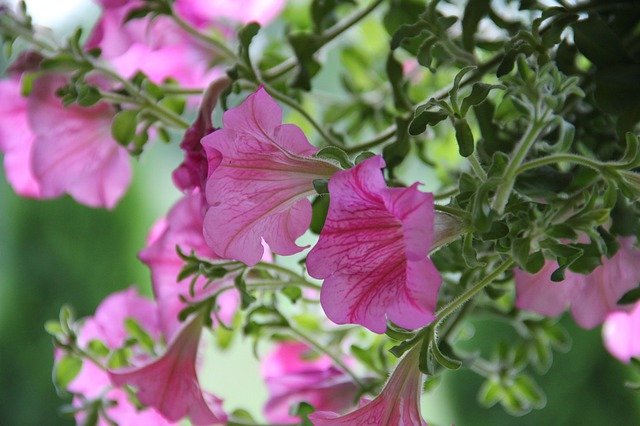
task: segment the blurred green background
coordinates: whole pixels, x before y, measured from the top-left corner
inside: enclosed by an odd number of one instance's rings
[[[171,184],[170,171],[182,160],[177,145],[155,144],[136,164],[135,182],[117,208],[111,212],[83,207],[67,197],[55,200],[37,201],[17,197],[7,184],[0,164],[0,425],[68,425],[74,422],[60,415],[58,409],[65,401],[57,396],[51,383],[52,353],[51,340],[43,329],[44,321],[57,317],[60,307],[67,303],[73,306],[79,316],[91,315],[99,303],[106,295],[137,282],[143,293],[149,294],[149,271],[136,259],[136,253],[143,247],[147,232],[154,221],[164,213],[179,195]],[[511,417],[500,408],[481,409],[475,401],[481,379],[469,371],[449,372],[439,386],[424,397],[424,417],[432,424],[481,425],[631,425],[640,423],[640,397],[622,386],[629,372],[603,349],[599,330],[586,331],[575,327],[569,317],[562,321],[572,334],[573,346],[568,354],[555,354],[553,366],[547,375],[535,377],[548,396],[547,407],[519,418]],[[266,396],[264,386],[260,381],[257,362],[251,356],[250,342],[237,342],[228,353],[218,354],[208,362],[202,378],[205,386],[223,397],[228,410],[245,406],[257,414]],[[476,321],[474,342],[488,342],[509,337],[509,331],[491,322]],[[84,1],[85,8],[78,9],[85,26],[95,19],[96,10]],[[424,181],[423,171],[406,165],[405,173]],[[57,27],[68,30],[69,26],[61,21]]]

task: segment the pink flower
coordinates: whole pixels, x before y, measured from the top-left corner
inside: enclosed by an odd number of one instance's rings
[[[189,278],[178,284],[177,277],[184,265],[184,261],[179,257],[176,251],[176,245],[186,254],[193,252],[202,259],[218,259],[205,242],[202,232],[205,205],[200,191],[196,190],[191,194],[187,195],[178,201],[170,211],[165,219],[158,222],[152,230],[147,247],[139,253],[139,257],[151,270],[154,293],[158,302],[160,315],[160,321],[163,332],[169,337],[173,336],[180,326],[178,319],[179,312],[187,306],[180,298],[181,295],[191,300],[198,300],[210,294],[224,284],[225,278],[219,283],[210,284],[206,290],[202,288],[206,280],[199,278],[196,284],[196,299],[188,296]],[[227,291],[219,297],[218,304],[221,309],[218,315],[224,323],[231,323],[239,303],[238,294],[234,291]]]
[[[107,103],[101,103],[89,108],[74,106],[64,107],[54,92],[65,83],[64,77],[57,75],[45,75],[36,81],[28,101],[28,121],[35,136],[31,156],[32,173],[40,185],[40,195],[44,197],[56,197],[66,192],[79,202],[92,207],[100,207],[113,208],[125,192],[130,182],[132,173],[128,152],[111,138],[110,128],[114,110]]]
[[[270,396],[264,408],[265,416],[270,423],[298,423],[300,419],[289,414],[289,409],[297,403],[304,401],[309,403],[319,410],[342,412],[353,405],[359,389],[346,374],[334,366],[333,362],[328,356],[324,355],[314,359],[303,358],[311,349],[304,344],[297,342],[284,342],[277,345],[275,350],[262,360],[261,368]]]
[[[201,139],[214,131],[211,116],[220,94],[230,83],[230,79],[226,77],[221,77],[210,84],[203,96],[197,117],[191,127],[186,131],[180,146],[185,152],[185,159],[173,173],[172,177],[175,185],[184,192],[189,192],[197,188],[203,193],[205,185],[209,172],[217,167],[218,163],[212,159],[210,165],[208,160],[207,155],[201,143]]]
[[[386,164],[379,155],[362,162],[354,168],[336,173],[329,182],[330,202],[328,214],[318,242],[306,258],[310,276],[325,280],[321,292],[321,304],[328,318],[338,324],[353,323],[360,324],[377,333],[385,333],[387,318],[403,328],[414,329],[425,325],[433,320],[441,277],[426,255],[434,240],[433,229],[434,218],[433,195],[419,192],[416,184],[408,188],[387,188],[380,169]]]
[[[625,363],[629,363],[632,358],[640,358],[640,302],[636,302],[635,307],[629,312],[624,312],[620,311],[609,314],[604,322],[603,331],[604,343],[609,352],[617,358]]]
[[[315,426],[351,426],[374,425],[397,426],[421,426],[426,424],[422,418],[420,408],[420,399],[422,376],[418,368],[419,346],[407,353],[397,366],[382,391],[375,399],[368,401],[358,409],[348,414],[341,416],[333,412],[325,411],[318,411],[311,414],[309,418]]]
[[[313,180],[329,178],[338,168],[333,163],[310,157],[318,151],[311,145],[298,127],[290,124],[282,124],[282,111],[264,89],[260,88],[257,92],[251,95],[239,106],[223,113],[223,128],[205,137],[201,142],[216,166],[210,174],[205,188],[209,208],[205,217],[204,230],[206,240],[215,253],[223,258],[237,259],[251,266],[259,261],[263,253],[262,238],[276,254],[289,255],[303,250],[294,241],[307,230],[311,219],[311,205],[307,197],[314,193]]]
[[[156,313],[156,307],[154,302],[139,295],[135,288],[128,289],[108,296],[98,307],[94,316],[86,320],[79,331],[78,344],[81,348],[86,349],[92,340],[100,340],[110,349],[118,349],[123,347],[128,336],[125,327],[125,320],[129,318],[134,319],[153,339],[158,339],[160,335]],[[101,398],[116,404],[105,404],[105,414],[109,420],[116,421],[118,425],[152,424],[162,426],[171,424],[152,408],[139,410],[129,401],[125,391],[113,388],[106,372],[91,361],[84,360],[80,371],[76,377],[72,380],[67,389],[75,395],[73,403],[75,407],[80,408],[84,399],[93,400]],[[80,424],[87,415],[86,412],[80,411],[75,416]],[[100,417],[98,425],[105,426],[110,424],[104,418]]]
[[[186,416],[196,425],[205,425],[225,423],[227,418],[222,409],[222,401],[213,395],[203,393],[200,387],[196,371],[196,359],[203,323],[202,315],[196,315],[184,325],[169,345],[166,351],[162,356],[151,362],[141,366],[121,369],[116,371],[109,371],[109,377],[115,385],[122,386],[126,384],[134,386],[137,390],[136,394],[141,403],[154,408],[160,412],[167,420],[175,422]]]
[[[236,0],[232,1],[224,0],[176,0],[175,6],[180,15],[196,25],[201,26],[205,23],[215,22],[224,19],[245,24],[254,21],[259,23],[265,25],[271,21],[281,12],[285,5],[286,0]]]
[[[617,253],[609,259],[603,257],[602,264],[587,275],[566,271],[564,281],[556,283],[551,281],[551,274],[557,267],[557,263],[548,260],[542,270],[535,274],[529,274],[520,270],[515,270],[516,292],[516,306],[521,309],[529,310],[547,316],[557,316],[570,307],[574,318],[577,324],[584,328],[592,328],[602,323],[610,312],[621,309],[617,302],[625,293],[636,286],[640,280],[640,270],[636,266],[640,260],[640,250],[634,247],[634,238],[619,238],[620,247]]]
[[[39,198],[41,197],[40,185],[32,171],[31,164],[31,153],[35,137],[29,126],[27,118],[27,99],[21,96],[19,79],[15,77],[0,81],[0,122],[0,149],[4,154],[4,166],[8,180],[15,192],[21,196]]]

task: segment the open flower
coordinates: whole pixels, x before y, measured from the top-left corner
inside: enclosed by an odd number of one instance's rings
[[[133,287],[126,290],[112,294],[103,301],[97,309],[95,315],[84,322],[79,332],[77,345],[86,350],[92,340],[98,340],[104,343],[106,347],[113,350],[123,347],[128,336],[125,327],[125,321],[132,318],[154,339],[159,338],[160,332],[156,315],[156,307],[154,302],[139,295]],[[171,425],[154,408],[138,409],[129,400],[124,390],[112,387],[107,373],[100,367],[89,360],[85,359],[77,376],[69,383],[67,390],[74,394],[73,406],[81,408],[83,399],[90,400],[102,399],[110,402],[104,405],[104,413],[110,421],[115,421],[119,425],[153,424],[158,426]],[[81,424],[88,413],[81,410],[76,413],[77,422]],[[100,416],[97,423],[101,426],[106,426],[110,424],[107,420]]]
[[[434,240],[434,220],[433,195],[418,191],[416,184],[408,188],[387,188],[381,172],[384,162],[379,155],[362,162],[354,168],[336,173],[329,182],[330,202],[328,214],[318,242],[306,258],[309,275],[324,280],[321,292],[321,304],[328,317],[337,324],[353,323],[360,324],[377,333],[385,333],[387,318],[403,328],[414,329],[425,325],[433,320],[441,277],[426,255]]]
[[[602,264],[587,275],[566,271],[563,282],[551,282],[551,274],[557,267],[557,262],[547,261],[542,269],[534,275],[520,270],[515,270],[516,294],[516,307],[531,311],[547,316],[557,316],[569,307],[577,324],[584,328],[592,328],[602,323],[609,312],[624,309],[616,302],[628,291],[637,286],[640,281],[640,270],[636,266],[640,261],[640,250],[634,247],[635,238],[619,238],[620,248],[614,256],[602,259]]]
[[[109,376],[113,384],[120,386],[127,385],[133,385],[137,390],[136,394],[141,403],[147,406],[153,407],[161,413],[163,417],[174,423],[187,415],[194,425],[202,425],[221,424],[226,422],[226,415],[222,410],[222,401],[218,398],[201,390],[196,371],[196,360],[203,323],[203,316],[199,314],[190,319],[182,328],[171,342],[163,355],[149,363],[140,366],[109,371]]]
[[[604,323],[603,330],[604,344],[611,354],[623,362],[628,363],[633,358],[640,358],[640,302],[636,302],[635,307],[629,312],[617,311],[608,315]]]
[[[245,24],[251,22],[257,22],[264,26],[274,19],[282,10],[286,2],[285,0],[236,0],[232,1],[224,0],[176,0],[175,5],[176,9],[180,15],[191,22],[195,25],[201,26],[206,23],[216,22],[224,19]]]
[[[223,116],[223,127],[204,138],[202,143],[215,167],[210,174],[206,186],[206,195],[209,206],[204,223],[204,230],[206,241],[216,254],[223,258],[239,260],[251,266],[256,264],[263,255],[262,238],[275,253],[286,255],[297,253],[304,248],[296,245],[295,240],[307,230],[311,219],[311,202],[306,198],[314,193],[313,180],[328,178],[339,169],[333,163],[310,157],[318,150],[311,145],[298,127],[290,124],[282,124],[282,110],[261,87],[257,92],[251,95],[239,106],[225,112]]]
[[[332,360],[325,355],[310,359],[304,357],[311,351],[308,346],[299,342],[282,342],[266,357],[262,360],[261,367],[262,375],[266,383],[270,396],[264,408],[265,415],[268,421],[274,423],[298,423],[300,419],[289,414],[291,407],[303,401],[311,404],[317,410],[341,412],[352,406],[357,395],[358,388],[349,376],[335,366]]]
[[[422,375],[418,368],[419,352],[419,345],[405,355],[397,366],[379,395],[371,401],[365,401],[361,407],[354,411],[342,416],[330,411],[318,411],[308,416],[315,426],[351,426],[374,425],[397,426],[427,426],[422,418],[420,408],[420,398],[422,379]]]

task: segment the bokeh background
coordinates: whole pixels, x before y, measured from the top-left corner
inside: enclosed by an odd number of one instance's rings
[[[171,185],[170,172],[182,159],[176,143],[167,145],[158,143],[152,146],[136,163],[135,182],[117,208],[111,212],[83,207],[67,197],[48,201],[37,201],[17,197],[7,184],[0,164],[0,425],[71,425],[73,420],[59,413],[59,407],[69,401],[57,396],[51,383],[52,343],[42,326],[46,320],[56,318],[62,304],[71,304],[79,316],[91,315],[104,296],[131,285],[137,285],[143,293],[149,294],[150,284],[148,270],[136,259],[136,253],[143,247],[148,230],[156,219],[163,215],[179,194]],[[441,384],[424,398],[424,416],[430,423],[444,425],[640,425],[640,395],[623,387],[624,381],[630,378],[628,370],[606,353],[602,346],[600,330],[585,331],[575,327],[569,317],[562,319],[572,336],[573,346],[568,354],[555,354],[554,365],[547,375],[535,377],[548,396],[546,408],[518,418],[508,416],[499,406],[486,410],[479,407],[475,398],[482,379],[468,371],[447,373]],[[250,342],[237,339],[229,351],[215,356],[207,365],[202,377],[205,386],[224,397],[226,409],[247,408],[258,416],[267,392],[260,380],[258,363],[252,356]],[[99,10],[88,0],[31,0],[27,3],[37,23],[54,28],[59,34],[69,33],[77,24],[89,29]],[[510,331],[491,322],[477,320],[474,341],[488,346],[501,339],[508,339]],[[409,159],[404,172],[424,182],[426,170],[417,168]],[[455,145],[451,144],[448,154],[455,157]],[[5,59],[0,57],[0,71],[6,67]],[[300,10],[303,2],[297,1],[296,10]]]

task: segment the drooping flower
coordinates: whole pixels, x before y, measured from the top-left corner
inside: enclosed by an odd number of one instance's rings
[[[326,411],[317,411],[308,416],[315,426],[351,426],[374,425],[397,426],[427,426],[421,416],[420,403],[420,398],[422,379],[422,375],[418,368],[419,347],[415,347],[407,353],[397,366],[379,395],[371,401],[367,401],[358,409],[345,415],[340,415],[334,412]]]
[[[569,307],[577,324],[584,328],[592,328],[602,323],[610,312],[623,309],[617,302],[626,292],[637,286],[640,281],[640,269],[636,267],[640,260],[640,250],[634,247],[634,238],[618,238],[620,247],[617,253],[610,258],[602,258],[602,264],[587,275],[566,271],[564,282],[551,282],[551,274],[557,267],[557,263],[548,260],[542,269],[536,274],[530,274],[519,270],[515,270],[516,294],[516,307],[531,311],[547,316],[557,316]]]
[[[103,301],[97,309],[95,315],[84,322],[79,332],[77,345],[86,350],[92,340],[98,340],[104,343],[107,348],[114,350],[124,346],[127,335],[125,324],[126,319],[133,319],[154,339],[159,338],[160,332],[156,315],[156,307],[154,302],[139,295],[133,287],[123,291],[112,294]],[[172,424],[167,421],[153,408],[139,409],[129,400],[125,391],[121,389],[113,388],[106,372],[91,361],[85,358],[78,374],[67,386],[67,390],[74,394],[73,405],[79,409],[82,405],[82,399],[91,400],[101,399],[109,402],[104,405],[104,413],[110,421],[115,421],[119,425],[151,424],[161,426]],[[76,418],[80,424],[89,414],[81,409],[76,413]],[[111,424],[100,415],[97,425],[104,426]]]
[[[329,357],[325,355],[310,359],[304,357],[310,353],[310,348],[301,342],[282,342],[267,356],[262,360],[261,371],[269,392],[269,398],[264,408],[265,416],[270,423],[298,423],[300,419],[289,414],[292,406],[302,401],[312,404],[316,410],[342,412],[353,405],[358,391],[357,385],[342,371],[337,368]]]
[[[21,196],[39,198],[41,194],[39,183],[33,174],[31,166],[31,153],[35,137],[29,126],[27,118],[27,98],[22,97],[20,91],[21,84],[18,76],[0,81],[0,123],[0,151],[4,153],[4,166],[8,181],[16,193]]]
[[[125,192],[130,182],[132,173],[128,152],[111,137],[110,129],[114,111],[112,107],[104,102],[89,108],[74,106],[64,107],[60,99],[54,95],[56,90],[65,84],[65,78],[59,75],[52,74],[39,77],[34,84],[32,93],[28,99],[28,120],[35,137],[32,148],[31,158],[32,172],[39,184],[41,197],[56,197],[66,192],[79,202],[92,207],[100,207],[113,208]]]
[[[213,395],[203,392],[199,384],[196,371],[196,360],[203,323],[203,317],[200,313],[187,321],[170,343],[164,354],[158,358],[141,366],[108,371],[111,382],[118,386],[131,385],[137,389],[136,395],[140,402],[157,410],[168,420],[174,422],[188,416],[193,424],[200,425],[222,424],[226,422],[227,417],[222,408],[222,401]]]
[[[603,334],[605,346],[611,354],[620,360],[626,363],[630,362],[631,358],[640,358],[640,302],[637,302],[630,312],[619,311],[609,314],[606,319],[603,326]]]
[[[284,255],[296,253],[302,250],[294,241],[308,229],[311,218],[311,204],[307,198],[314,193],[313,180],[328,178],[338,170],[337,166],[327,161],[310,157],[317,152],[297,126],[289,124],[282,124],[282,111],[264,89],[260,88],[239,106],[225,112],[223,116],[223,128],[205,137],[202,143],[216,167],[211,172],[206,185],[206,194],[209,207],[205,218],[204,227],[206,241],[216,254],[223,258],[237,259],[251,266],[259,261],[263,253],[261,239],[265,240],[273,252]]]
[[[318,242],[306,258],[309,275],[324,280],[321,292],[321,304],[328,318],[338,324],[353,323],[360,324],[377,333],[385,333],[387,319],[404,328],[413,329],[426,325],[433,320],[441,277],[427,256],[434,239],[433,230],[434,214],[432,194],[419,192],[416,184],[408,188],[387,188],[380,169],[386,164],[379,155],[362,162],[354,168],[336,173],[329,182],[330,202],[328,214]]]
[[[194,253],[199,257],[205,259],[219,259],[206,244],[202,233],[205,204],[201,193],[197,189],[193,193],[186,195],[177,202],[169,212],[166,218],[159,221],[153,228],[146,248],[140,252],[139,258],[150,267],[154,292],[159,307],[161,327],[167,337],[173,337],[180,326],[177,314],[186,307],[180,296],[192,301],[197,301],[209,295],[225,283],[225,278],[204,288],[205,278],[199,278],[195,286],[195,298],[189,296],[189,279],[180,282],[176,281],[184,263],[177,253],[176,246],[187,254]],[[226,323],[230,323],[240,302],[236,291],[227,291],[218,298],[217,302],[220,309],[218,317]]]

